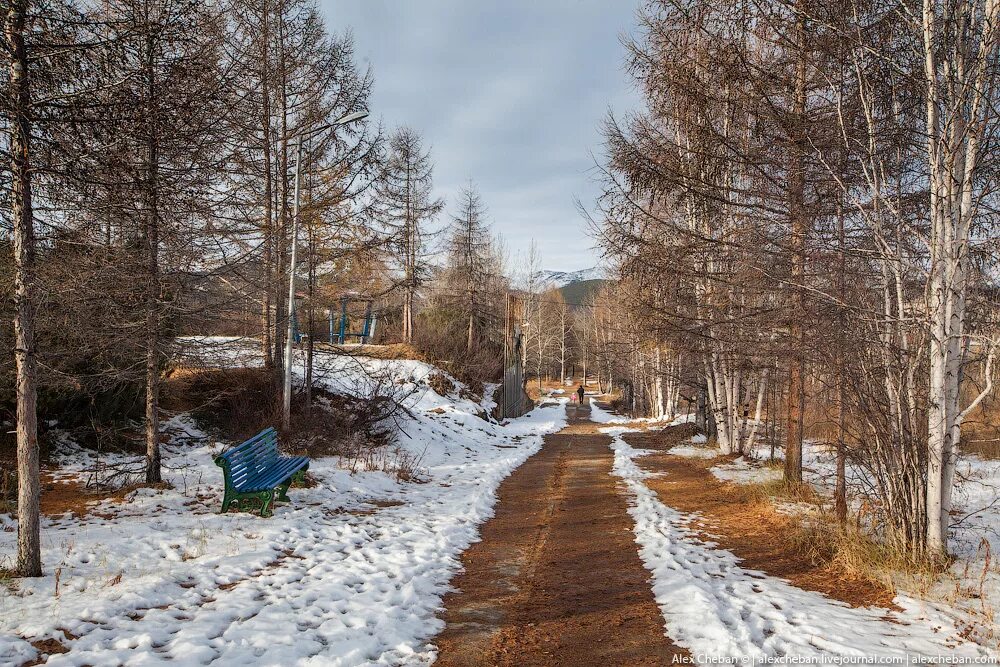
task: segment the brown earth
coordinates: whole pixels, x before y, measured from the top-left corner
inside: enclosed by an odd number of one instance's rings
[[[647,486],[656,492],[663,503],[681,512],[698,512],[701,518],[700,525],[716,544],[740,557],[743,567],[786,579],[799,588],[817,591],[854,606],[892,607],[893,592],[883,586],[845,571],[834,561],[819,560],[791,540],[800,526],[798,518],[778,513],[770,502],[754,502],[748,498],[745,487],[716,479],[709,469],[721,459],[697,459],[672,456],[666,452],[676,444],[687,444],[691,434],[681,426],[674,429],[625,434],[623,438],[634,447],[658,452],[635,460],[646,471],[665,474],[646,480]]]
[[[674,655],[687,655],[665,637],[663,618],[653,598],[648,573],[640,562],[624,497],[611,474],[613,457],[608,436],[600,434],[589,420],[590,407],[570,408],[570,425],[559,433],[545,437],[543,448],[500,485],[496,515],[481,527],[482,540],[463,553],[464,571],[451,582],[459,590],[444,598],[446,629],[435,639],[440,651],[437,664],[445,667],[481,665],[668,665]]]
[[[70,479],[59,479],[50,472],[42,470],[41,477],[40,511],[44,516],[53,517],[69,514],[78,519],[93,514],[110,519],[110,515],[94,512],[95,505],[104,500],[112,500],[123,502],[128,494],[140,488],[169,488],[168,483],[144,484],[146,483],[131,484],[118,489],[97,491],[88,489],[82,481]]]

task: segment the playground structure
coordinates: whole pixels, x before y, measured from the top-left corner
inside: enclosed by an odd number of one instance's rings
[[[367,344],[373,340],[376,332],[377,316],[373,309],[373,300],[352,294],[342,296],[339,300],[339,307],[331,307],[326,309],[328,324],[328,343],[333,344],[345,344],[349,342],[355,342],[359,344]],[[360,330],[350,331],[352,320],[358,320],[351,316],[350,307],[353,302],[364,303],[364,308]],[[293,339],[295,343],[300,343],[309,333],[301,331],[297,318],[293,322]]]

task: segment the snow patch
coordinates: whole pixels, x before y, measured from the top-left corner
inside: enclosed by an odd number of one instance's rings
[[[675,456],[686,458],[703,459],[711,459],[720,456],[720,452],[716,448],[701,447],[690,445],[681,445],[673,447],[668,450],[668,454]]]
[[[814,592],[801,590],[784,581],[740,566],[737,557],[704,541],[692,524],[698,516],[683,514],[663,504],[644,482],[650,475],[633,461],[647,451],[634,449],[619,436],[627,429],[606,429],[616,437],[611,446],[615,454],[613,474],[623,479],[630,496],[630,512],[641,559],[653,576],[653,592],[665,618],[666,634],[675,642],[700,657],[727,659],[778,657],[813,658],[838,656],[907,658],[913,656],[993,656],[987,649],[962,639],[949,617],[935,606],[900,595],[894,601],[903,611],[874,608],[854,608]]]
[[[777,469],[750,462],[741,457],[732,461],[713,466],[710,471],[718,480],[733,482],[740,484],[761,484],[782,480],[783,472]]]

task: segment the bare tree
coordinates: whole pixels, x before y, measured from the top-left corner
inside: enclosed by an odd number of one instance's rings
[[[446,272],[449,289],[458,310],[466,323],[466,350],[472,352],[484,325],[489,323],[497,313],[498,296],[493,289],[495,278],[501,269],[494,242],[485,219],[486,208],[479,193],[474,184],[470,183],[459,194],[458,209],[452,218],[446,241]]]
[[[416,294],[427,273],[427,226],[439,213],[444,205],[443,201],[433,197],[433,165],[428,151],[424,150],[419,136],[412,128],[404,127],[399,129],[389,138],[383,176],[375,191],[378,202],[375,212],[376,219],[384,226],[385,232],[391,239],[402,275],[398,283],[403,293],[402,316],[402,340],[412,342],[413,338]]]
[[[25,38],[26,22],[29,6],[28,0],[13,1],[4,14],[5,49],[10,57],[8,121],[10,125],[11,187],[11,219],[13,227],[15,302],[15,331],[18,498],[18,539],[17,572],[23,576],[41,576],[39,518],[39,460],[37,430],[35,336],[34,318],[35,246],[31,175],[32,137],[31,67]]]
[[[928,281],[928,315],[930,320],[927,503],[928,513],[927,542],[931,552],[946,552],[956,454],[963,419],[969,411],[960,407],[960,387],[968,340],[966,330],[966,306],[970,282],[970,237],[983,195],[980,179],[984,142],[994,137],[999,120],[996,110],[996,87],[1000,62],[1000,4],[993,0],[958,2],[954,0],[923,0],[921,22],[924,67],[930,231],[930,267]]]

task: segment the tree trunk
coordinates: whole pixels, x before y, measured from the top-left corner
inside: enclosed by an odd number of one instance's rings
[[[37,431],[37,397],[34,322],[35,243],[30,179],[31,131],[29,65],[24,36],[28,0],[13,0],[5,18],[5,38],[11,55],[9,92],[13,111],[9,125],[11,161],[11,210],[14,265],[16,392],[16,427],[18,494],[18,539],[17,572],[22,576],[41,576],[39,509],[40,488]]]
[[[747,438],[746,449],[747,453],[752,453],[763,412],[764,403],[769,380],[770,368],[768,367],[762,371],[759,383],[758,391],[754,413],[754,423]]]
[[[805,312],[805,259],[807,227],[805,205],[805,176],[804,172],[806,80],[805,12],[798,5],[795,27],[796,55],[796,70],[793,102],[788,189],[791,243],[791,284],[792,294],[789,324],[789,341],[791,346],[789,384],[789,410],[787,426],[784,476],[785,482],[796,483],[802,482],[802,452],[805,387],[805,351],[803,319]]]
[[[264,183],[263,200],[264,215],[262,232],[264,253],[263,264],[261,311],[261,347],[266,368],[274,369],[272,330],[273,323],[272,312],[273,292],[275,283],[272,277],[275,273],[274,262],[274,238],[271,133],[270,125],[271,121],[269,55],[269,22],[268,0],[263,0],[261,14],[260,58],[261,100],[261,121]]]
[[[145,241],[147,278],[146,297],[145,343],[146,349],[145,414],[146,462],[146,482],[151,484],[161,482],[159,434],[159,422],[160,360],[159,351],[160,305],[159,250],[158,169],[159,149],[156,102],[157,89],[155,79],[154,61],[155,57],[153,28],[147,15],[146,60],[146,78],[148,101],[146,139],[146,190]]]
[[[661,348],[658,344],[655,350],[654,373],[654,397],[653,416],[658,418],[663,416],[665,412],[662,361],[662,353]]]
[[[316,244],[314,227],[311,220],[307,226],[308,242],[308,274],[307,297],[307,325],[306,360],[304,394],[305,411],[307,416],[311,414],[313,377],[315,313],[314,307],[315,297],[317,244]],[[310,203],[311,201],[311,187],[310,189]]]
[[[708,430],[707,397],[707,392],[705,387],[699,387],[697,391],[696,406],[696,426],[700,432],[707,434]]]
[[[289,219],[288,146],[288,96],[286,38],[285,15],[279,2],[277,9],[278,45],[277,61],[278,65],[277,77],[280,119],[279,125],[280,135],[278,162],[277,214],[278,218],[276,233],[273,286],[275,285],[274,335],[272,343],[272,351],[277,377],[284,373],[284,356],[288,305],[286,299],[286,291],[277,286],[283,285],[287,280]]]

